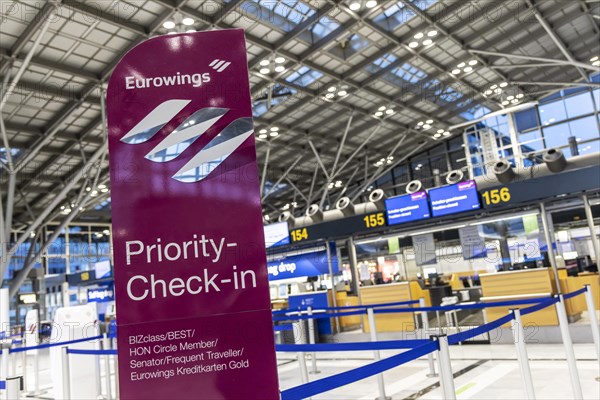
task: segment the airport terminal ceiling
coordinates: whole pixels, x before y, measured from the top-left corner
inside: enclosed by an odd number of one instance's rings
[[[6,136],[0,147],[2,201],[5,207],[14,204],[13,229],[21,229],[46,212],[45,221],[63,219],[75,209],[82,211],[75,219],[88,222],[110,222],[110,187],[102,103],[107,81],[116,63],[133,46],[152,36],[195,30],[244,28],[246,32],[256,138],[264,213],[277,213],[295,202],[295,213],[302,213],[310,203],[334,202],[344,188],[351,197],[367,189],[365,180],[437,144],[462,136],[462,129],[448,129],[483,113],[533,101],[563,89],[578,87],[598,88],[598,83],[590,82],[590,74],[599,72],[599,2],[591,0],[461,1],[434,0],[324,1],[238,1],[135,0],[126,1],[1,2],[0,75],[3,85],[0,109]],[[14,203],[11,197],[9,170],[15,171]]]

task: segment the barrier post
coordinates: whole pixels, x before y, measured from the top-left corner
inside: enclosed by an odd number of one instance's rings
[[[119,383],[118,364],[118,357],[114,357],[114,361],[115,379],[115,397],[116,399],[120,399],[119,388]]]
[[[315,339],[314,326],[315,328],[314,319],[309,317],[308,322],[308,331],[309,329],[308,335],[310,344],[315,344],[316,340]],[[310,373],[315,374],[321,372],[317,370],[316,352],[311,352],[311,363],[312,367]],[[312,306],[307,306],[307,315],[310,317],[313,313]]]
[[[600,360],[600,335],[598,321],[595,308],[591,287],[589,284],[584,285],[586,290],[585,295],[588,311],[592,334],[595,346],[595,350],[597,355],[597,359]]]
[[[573,346],[569,329],[563,294],[558,295],[559,301],[555,303],[562,338],[566,356],[574,399],[579,400],[583,399],[582,389],[577,368]]]
[[[21,367],[22,373],[23,387],[25,388],[29,387],[27,385],[28,378],[27,377],[27,351],[20,352],[21,356]]]
[[[71,400],[70,387],[70,373],[69,362],[68,347],[64,346],[61,348],[62,358],[62,377],[63,395],[65,400]]]
[[[535,399],[535,395],[533,383],[525,341],[524,331],[521,318],[520,309],[512,309],[513,317],[511,324],[513,337],[517,352],[517,358],[519,366],[526,399]]]
[[[112,398],[111,372],[110,363],[110,355],[104,355],[105,361],[106,370],[105,374],[106,384],[106,389],[107,393],[106,396],[106,400],[111,400]],[[106,333],[104,333],[103,338],[103,346],[104,350],[108,350],[110,347],[110,343]]]
[[[437,339],[439,345],[438,358],[438,365],[440,377],[440,383],[445,400],[455,400],[456,398],[455,388],[453,379],[453,375],[450,358],[448,339],[447,335],[432,336]]]
[[[34,384],[34,393],[39,395],[40,391],[40,387],[39,366],[39,351],[36,350],[34,353],[33,367],[34,371],[34,377],[35,381]]]
[[[4,380],[8,377],[9,359],[9,348],[2,348],[1,356],[0,373],[0,380]]]
[[[370,330],[370,334],[371,342],[377,342],[377,337],[376,326],[373,308],[367,308],[368,318]],[[383,374],[381,373],[377,375],[380,396],[379,394],[379,400],[386,400],[385,386]],[[381,359],[380,352],[379,350],[374,350],[374,357],[377,362]]]
[[[423,338],[427,338],[429,333],[429,324],[428,315],[426,311],[421,311],[421,315],[423,334]],[[429,352],[427,356],[429,368],[429,374],[427,374],[427,377],[436,377],[437,375],[435,368],[434,360],[433,356],[433,352]],[[424,307],[426,306],[424,298],[419,298],[419,306]]]
[[[19,400],[20,398],[22,381],[21,377],[11,377],[6,379],[6,400]]]

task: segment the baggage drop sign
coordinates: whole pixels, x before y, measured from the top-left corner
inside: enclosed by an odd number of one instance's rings
[[[135,46],[117,65],[110,79],[107,96],[115,281],[118,332],[120,393],[123,399],[248,399],[278,399],[279,395],[254,137],[244,34],[241,29],[158,36]]]

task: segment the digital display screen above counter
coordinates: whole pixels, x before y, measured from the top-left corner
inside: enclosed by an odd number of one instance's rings
[[[273,247],[285,245],[290,243],[289,231],[287,222],[281,222],[264,226],[265,242],[267,249]]]
[[[430,218],[431,216],[426,192],[423,191],[391,198],[385,200],[385,204],[388,221],[388,225],[393,225],[405,223],[418,220]]]
[[[429,198],[433,217],[438,217],[458,213],[479,209],[481,208],[475,181],[469,180],[470,181],[461,182],[457,184],[442,187],[428,190]]]

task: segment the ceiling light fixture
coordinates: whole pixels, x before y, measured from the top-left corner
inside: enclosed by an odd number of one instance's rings
[[[436,36],[439,33],[435,30],[425,32],[419,32],[413,36],[413,40],[410,41],[408,45],[412,50],[420,46],[426,47],[431,46],[434,42],[432,38]]]
[[[354,11],[358,11],[361,7],[361,2],[358,0],[352,0],[349,5],[350,10]]]
[[[378,118],[380,118],[385,115],[390,116],[394,114],[395,112],[395,110],[391,107],[393,106],[381,106],[376,110],[378,111],[374,112],[373,117]]]
[[[365,4],[367,8],[374,8],[378,4],[376,0],[367,0],[366,4]]]
[[[590,61],[591,62],[593,66],[600,66],[600,60],[599,56],[595,56],[591,58]]]
[[[455,68],[451,70],[451,74],[454,75],[458,75],[462,73],[468,74],[474,71],[473,67],[477,65],[478,61],[474,59],[473,60],[463,61],[465,62],[460,62]]]
[[[182,19],[182,23],[187,26],[190,26],[194,24],[194,19],[187,17]]]
[[[345,97],[349,94],[348,91],[348,85],[343,84],[345,85],[333,85],[328,87],[327,89],[327,93],[323,95],[323,98],[328,101],[334,101],[341,98]]]
[[[172,29],[176,27],[175,22],[168,20],[170,21],[166,21],[163,23],[163,27],[166,29]]]

